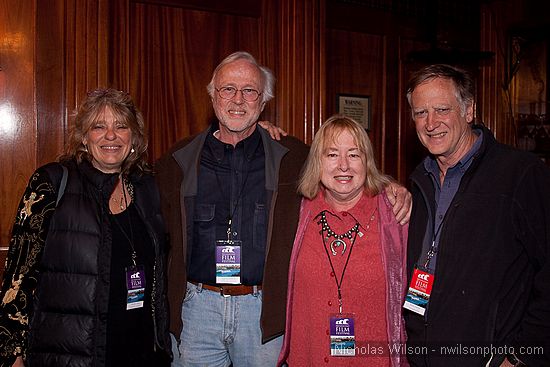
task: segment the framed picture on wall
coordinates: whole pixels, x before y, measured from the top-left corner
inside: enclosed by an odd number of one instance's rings
[[[371,105],[370,107],[371,100],[370,96],[357,95],[349,94],[338,94],[337,99],[338,113],[346,116],[352,118],[357,121],[367,130],[371,130]]]

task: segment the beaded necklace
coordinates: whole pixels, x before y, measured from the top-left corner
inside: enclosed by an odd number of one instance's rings
[[[333,231],[329,225],[327,221],[326,214],[326,209],[319,214],[320,218],[318,222],[321,226],[320,234],[328,241],[331,237],[335,237],[330,243],[330,248],[333,256],[336,256],[337,254],[336,248],[342,247],[342,255],[344,254],[347,248],[347,244],[344,239],[354,240],[359,233],[359,224],[357,221],[352,228],[342,234],[338,234]],[[326,235],[323,233],[326,232]]]
[[[330,242],[330,249],[333,256],[337,256],[337,252],[336,248],[342,247],[341,255],[345,255],[344,254],[347,248],[346,239],[352,241],[352,244],[355,240],[356,236],[362,237],[363,233],[359,230],[360,226],[359,222],[356,219],[356,223],[347,231],[345,233],[339,234],[333,231],[328,223],[326,216],[327,211],[325,210],[318,214],[319,220],[317,223],[321,225],[321,229],[319,233],[322,235],[324,240],[327,241],[332,237],[335,239]],[[369,221],[365,227],[365,230],[369,230],[371,224],[375,216],[376,208],[371,215]]]

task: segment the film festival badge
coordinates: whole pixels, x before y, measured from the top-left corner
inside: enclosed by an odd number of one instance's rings
[[[423,316],[425,314],[428,304],[434,280],[434,276],[428,272],[418,268],[415,268],[413,274],[405,299],[403,307],[416,313]]]
[[[338,356],[342,357],[355,356],[355,341],[354,318],[351,316],[347,316],[340,314],[338,315],[330,315],[330,348],[331,356]]]
[[[143,266],[139,265],[140,266],[131,267],[126,269],[127,297],[127,304],[126,309],[128,310],[135,309],[143,307],[144,303],[145,293],[145,275]]]
[[[222,240],[217,241],[216,252],[216,284],[240,284],[241,282],[240,278],[241,272],[241,240]]]

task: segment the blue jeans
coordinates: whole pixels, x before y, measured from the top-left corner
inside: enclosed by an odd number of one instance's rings
[[[171,367],[227,367],[232,364],[236,367],[256,366],[261,367],[275,366],[282,346],[282,336],[272,340],[265,344],[261,343],[260,317],[261,311],[262,293],[239,296],[224,297],[220,294],[206,289],[188,282],[186,293],[182,308],[183,329],[181,335],[181,341],[178,346],[172,334],[172,346],[174,357]]]

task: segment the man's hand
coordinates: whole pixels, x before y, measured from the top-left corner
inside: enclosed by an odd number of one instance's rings
[[[282,135],[283,136],[287,136],[289,134],[288,133],[279,127],[274,125],[268,121],[258,121],[258,124],[263,128],[267,130],[273,140],[280,140]]]
[[[390,183],[386,190],[387,196],[389,200],[393,207],[392,210],[398,222],[403,225],[409,222],[412,208],[412,196],[410,192],[403,186],[402,186],[397,183]]]

